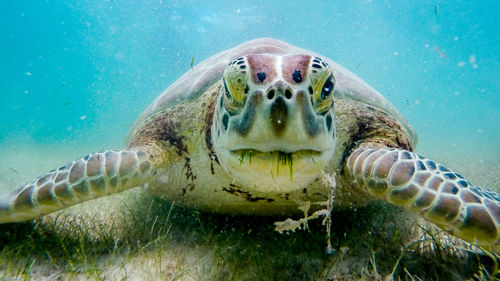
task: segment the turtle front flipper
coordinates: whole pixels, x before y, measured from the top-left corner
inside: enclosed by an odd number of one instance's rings
[[[346,173],[355,181],[355,185],[363,187],[371,194],[392,204],[398,205],[414,212],[453,235],[496,252],[500,252],[500,194],[472,185],[460,175],[431,160],[425,158],[409,151],[385,148],[358,148],[351,153],[346,162]]]
[[[44,175],[5,195],[0,198],[0,223],[15,222],[27,220],[42,216],[60,209],[92,199],[120,192],[144,184],[150,173],[152,166],[145,152],[141,151],[121,150],[111,150],[102,152],[93,153],[69,163],[61,168],[53,170]]]

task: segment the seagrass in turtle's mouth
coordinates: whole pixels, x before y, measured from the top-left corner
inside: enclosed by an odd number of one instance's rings
[[[295,189],[295,185],[301,184],[309,178],[314,176],[321,171],[325,156],[329,151],[323,152],[305,149],[292,152],[286,152],[277,150],[267,151],[261,151],[254,149],[239,149],[230,151],[229,155],[224,160],[230,164],[232,172],[237,178],[242,179],[247,177],[256,183],[255,189],[262,191],[290,191]]]
[[[309,159],[311,163],[315,163],[314,157],[320,157],[322,153],[318,151],[310,150],[299,150],[292,152],[286,152],[277,150],[265,152],[253,149],[240,149],[231,151],[233,157],[239,157],[240,165],[245,163],[252,164],[252,159],[257,159],[261,161],[267,161],[271,163],[275,163],[276,172],[276,176],[279,176],[280,166],[288,166],[288,172],[291,180],[293,180],[293,168],[294,160],[305,160]]]
[[[278,163],[280,163],[283,165],[293,165],[293,160],[296,159],[309,158],[314,164],[314,158],[322,156],[322,152],[314,150],[310,150],[304,149],[291,152],[287,152],[278,150],[268,151],[262,151],[255,149],[243,149],[231,150],[231,155],[239,157],[240,163],[246,162],[251,163],[253,158],[254,159],[258,158],[264,160],[272,160],[276,159]]]

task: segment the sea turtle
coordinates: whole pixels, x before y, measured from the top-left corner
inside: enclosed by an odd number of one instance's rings
[[[323,173],[335,175],[336,185],[334,192],[335,205],[363,204],[378,199],[404,208],[435,224],[453,235],[495,252],[500,252],[500,194],[475,186],[458,174],[431,160],[412,152],[417,142],[416,133],[401,114],[382,96],[358,77],[328,58],[274,39],[263,38],[250,41],[211,57],[187,72],[156,99],[138,119],[130,132],[128,149],[91,153],[37,178],[0,198],[0,223],[29,220],[84,201],[139,187],[149,190],[169,200],[174,200],[188,206],[221,213],[256,215],[284,215],[296,213],[301,204],[309,203],[312,207],[328,200],[331,191],[320,182]]]

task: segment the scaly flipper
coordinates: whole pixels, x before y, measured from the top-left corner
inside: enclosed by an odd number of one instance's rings
[[[141,151],[121,150],[112,150],[90,154],[74,161],[62,167],[37,178],[23,186],[5,195],[0,198],[0,223],[15,222],[33,219],[63,208],[89,200],[119,192],[144,184],[152,169],[146,153]]]
[[[371,194],[392,204],[398,205],[412,211],[442,228],[453,235],[496,252],[500,252],[500,194],[472,185],[460,175],[430,160],[409,151],[385,148],[358,148],[351,153],[347,160],[346,170],[355,182],[355,184],[363,187]]]

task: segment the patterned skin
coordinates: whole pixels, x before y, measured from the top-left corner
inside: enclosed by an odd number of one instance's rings
[[[401,206],[419,215],[453,235],[498,252],[500,235],[499,229],[500,221],[500,194],[472,185],[460,175],[433,161],[411,152],[403,150],[380,148],[358,148],[349,156],[346,167],[350,175],[372,195],[392,204]]]
[[[380,199],[413,212],[456,236],[496,252],[500,251],[500,194],[474,186],[457,174],[432,161],[412,152],[417,137],[403,117],[383,97],[361,80],[337,64],[314,53],[271,39],[260,39],[249,42],[208,59],[186,76],[182,77],[154,102],[139,119],[132,131],[129,149],[92,153],[44,175],[0,198],[0,223],[14,222],[32,219],[81,202],[141,186],[166,198],[186,205],[218,212],[264,215],[296,213],[298,205],[309,201],[317,206],[328,198],[330,191],[321,184],[322,172],[337,174],[336,205],[361,204]]]
[[[11,192],[0,201],[0,223],[23,221],[32,219],[72,205],[96,198],[124,191],[141,184],[151,173],[151,164],[148,160],[145,153],[141,151],[130,151],[126,150],[116,151],[110,151],[94,153],[69,163],[42,176]]]

